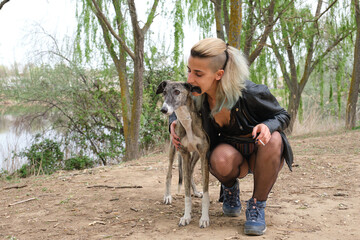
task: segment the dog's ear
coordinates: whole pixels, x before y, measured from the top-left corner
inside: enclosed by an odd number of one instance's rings
[[[200,94],[201,94],[201,88],[197,86],[192,86],[191,84],[187,83],[183,83],[184,87],[189,91],[192,92],[196,92]]]
[[[163,92],[164,90],[167,84],[167,83],[168,82],[164,81],[160,83],[157,89],[156,94],[164,93]]]

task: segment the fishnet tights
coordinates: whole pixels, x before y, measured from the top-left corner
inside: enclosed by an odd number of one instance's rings
[[[274,132],[269,142],[264,146],[258,146],[257,144],[254,151],[251,155],[248,162],[237,149],[228,144],[220,144],[214,149],[210,157],[210,171],[221,183],[227,187],[232,187],[239,176],[244,177],[250,168],[253,173],[254,182],[253,197],[260,201],[265,201],[273,186],[276,181],[278,174],[282,167],[284,162],[281,157],[283,150],[283,146],[281,136],[278,132]]]

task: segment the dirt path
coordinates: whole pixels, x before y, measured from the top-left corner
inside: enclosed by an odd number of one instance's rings
[[[12,182],[0,181],[0,238],[5,239],[256,239],[243,234],[244,214],[237,218],[224,217],[221,210],[221,204],[217,202],[219,184],[212,176],[210,180],[210,195],[211,201],[210,214],[211,226],[206,229],[200,229],[197,224],[200,217],[201,199],[193,199],[193,221],[187,227],[178,227],[177,223],[182,215],[184,203],[183,191],[176,195],[172,205],[162,205],[167,159],[166,154],[158,154],[120,165],[72,172],[60,172],[50,176],[33,177]],[[290,139],[295,155],[295,164],[293,173],[284,167],[268,200],[266,211],[267,233],[257,239],[360,239],[360,130],[343,133],[335,133],[309,137],[299,137]],[[248,176],[240,182],[242,205],[250,198],[252,189],[252,176]],[[177,169],[174,169],[173,186],[174,192],[177,188]],[[105,186],[123,187],[128,186],[140,186],[143,188],[109,188]],[[200,172],[197,167],[195,181],[200,183]],[[23,200],[29,201],[8,206]],[[22,188],[4,189],[17,186]]]

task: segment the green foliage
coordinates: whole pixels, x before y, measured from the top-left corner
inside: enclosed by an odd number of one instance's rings
[[[156,91],[158,86],[162,81],[169,80],[175,81],[174,70],[166,65],[167,57],[156,51],[152,51],[150,56],[146,55],[145,62],[148,70],[145,74],[144,81],[143,109],[141,123],[140,139],[142,148],[146,150],[154,147],[161,146],[169,136],[168,129],[168,118],[163,115],[159,110],[163,100],[162,95],[156,95]],[[182,75],[180,77],[181,81],[185,81],[184,71],[181,71]]]
[[[94,165],[94,161],[90,158],[86,156],[84,156],[78,155],[80,156],[73,157],[65,160],[65,164],[64,169],[67,170],[72,170],[77,169],[75,170],[80,170],[93,167]]]
[[[64,154],[60,149],[60,145],[59,143],[49,139],[45,139],[39,142],[39,138],[36,138],[35,141],[30,148],[28,148],[21,152],[20,155],[26,157],[28,161],[28,164],[31,170],[30,173],[34,173],[36,174],[41,172],[45,174],[50,174],[57,170],[61,168],[61,164],[63,160]],[[28,167],[23,165],[21,174],[28,175],[27,169],[24,169]]]
[[[183,47],[184,34],[183,30],[184,18],[184,14],[183,10],[182,1],[181,0],[177,0],[175,4],[175,11],[174,30],[175,28],[174,35],[174,54],[175,74],[176,80],[180,80],[180,76],[181,66],[179,66],[180,60],[181,51],[183,51]]]
[[[204,0],[186,0],[186,5],[188,8],[188,15],[189,21],[192,21],[196,23],[203,31],[203,39],[207,36],[211,36],[211,29],[215,21],[215,17],[213,4],[212,1]]]
[[[18,176],[21,178],[25,178],[30,175],[30,168],[28,164],[23,164],[21,168],[16,171]]]

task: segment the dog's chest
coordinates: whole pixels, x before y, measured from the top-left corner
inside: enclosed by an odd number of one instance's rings
[[[180,107],[175,111],[178,119],[181,123],[185,130],[186,134],[185,136],[181,138],[181,144],[185,147],[186,147],[189,152],[192,152],[197,151],[197,145],[202,143],[201,138],[197,136],[194,132],[192,128],[192,120],[191,115],[187,107],[185,106],[181,106],[183,107]]]

